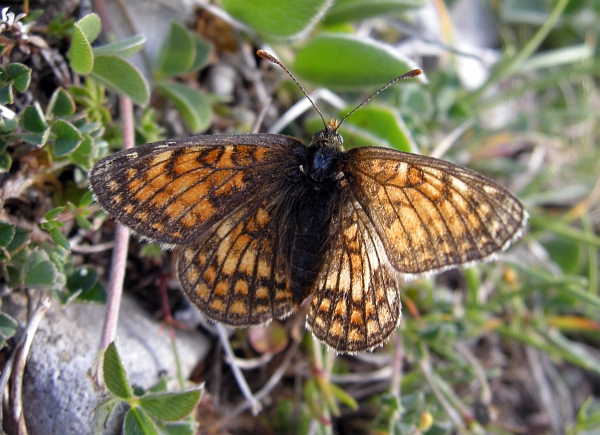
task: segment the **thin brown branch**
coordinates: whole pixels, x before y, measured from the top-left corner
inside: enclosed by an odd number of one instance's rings
[[[110,343],[115,340],[118,321],[118,315],[121,302],[127,255],[129,240],[129,231],[120,225],[118,225],[115,234],[115,246],[113,253],[109,282],[107,288],[108,295],[107,308],[101,342],[101,349],[106,349]],[[120,107],[123,129],[124,149],[132,148],[134,144],[134,133],[133,106],[131,100],[127,97],[122,95],[120,98]]]

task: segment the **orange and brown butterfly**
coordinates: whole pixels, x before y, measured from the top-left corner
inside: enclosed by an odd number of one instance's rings
[[[495,257],[523,235],[528,215],[519,200],[495,182],[475,172],[438,159],[377,147],[362,147],[344,151],[337,121],[328,121],[307,146],[295,138],[279,134],[208,135],[148,144],[114,154],[99,161],[91,171],[90,182],[98,202],[113,218],[139,235],[169,245],[184,245],[177,266],[179,280],[186,295],[209,319],[235,327],[258,325],[289,315],[308,297],[312,296],[306,325],[318,339],[338,352],[347,353],[369,350],[384,343],[397,326],[401,316],[400,287],[404,280]],[[260,56],[285,68],[269,54],[259,52]],[[413,77],[421,72],[417,70],[399,78]]]

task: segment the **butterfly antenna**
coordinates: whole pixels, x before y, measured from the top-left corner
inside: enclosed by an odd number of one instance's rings
[[[414,69],[392,80],[356,107],[350,112],[344,116],[338,124],[338,128],[347,118],[372,99],[389,87],[398,81],[415,77],[420,75],[424,72],[420,69]]]
[[[291,78],[300,89],[316,110],[323,122],[324,126],[327,126],[324,117],[319,109],[302,86],[286,66],[283,65],[280,61],[270,54],[262,50],[258,50],[257,53],[258,56],[277,65],[283,69]]]

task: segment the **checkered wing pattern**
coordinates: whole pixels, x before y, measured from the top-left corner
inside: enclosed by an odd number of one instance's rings
[[[278,227],[281,223],[272,216],[276,212],[265,199],[262,203],[255,205],[251,202],[217,224],[207,235],[196,242],[185,247],[178,260],[178,274],[181,285],[192,302],[209,318],[227,325],[239,327],[261,324],[273,319],[286,316],[296,307],[292,300],[292,295],[287,286],[287,266],[278,246]]]
[[[457,266],[490,259],[521,237],[527,218],[527,214],[521,203],[505,189],[486,177],[448,162],[419,155],[405,153],[383,148],[365,147],[350,150],[347,174],[349,187],[364,210],[370,224],[378,235],[389,260],[395,269],[408,278]]]
[[[348,198],[342,202],[340,210],[336,218],[338,227],[334,234],[324,265],[316,284],[306,324],[317,338],[338,352],[350,353],[368,350],[383,343],[399,323],[400,317],[399,275],[389,262],[380,236],[375,229],[364,209],[348,191]]]
[[[365,147],[350,150],[341,185],[344,195],[335,223],[330,247],[315,287],[307,324],[317,338],[337,351],[350,353],[367,350],[382,344],[396,327],[400,318],[400,281],[404,278],[412,278],[477,261],[488,261],[519,238],[524,230],[527,214],[520,202],[498,184],[472,171],[441,160],[382,148]]]
[[[284,179],[285,173],[282,169],[290,159],[293,147],[303,147],[301,141],[282,135],[242,135],[204,136],[144,145],[114,154],[98,162],[91,171],[90,182],[98,201],[107,212],[119,222],[141,236],[167,244],[186,244],[194,242],[214,225],[256,194],[261,194],[261,189],[266,182],[276,183],[275,174],[281,174],[280,178]]]
[[[286,136],[262,134],[261,135],[203,136],[200,141],[193,138],[143,146],[117,153],[98,162],[90,176],[92,187],[100,204],[118,221],[141,236],[167,244],[185,245],[178,262],[178,274],[183,290],[202,312],[212,319],[233,326],[257,325],[288,314],[295,306],[287,289],[288,271],[287,259],[282,254],[281,225],[289,187],[286,176],[292,170],[297,170],[294,149],[305,149],[300,141]]]

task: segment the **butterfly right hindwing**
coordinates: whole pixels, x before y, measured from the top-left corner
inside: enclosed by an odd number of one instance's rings
[[[400,276],[390,264],[380,238],[363,209],[350,192],[346,191],[340,209],[336,215],[335,231],[321,271],[316,283],[307,320],[307,326],[318,339],[339,352],[357,352],[370,349],[383,343],[396,327],[400,319]]]

